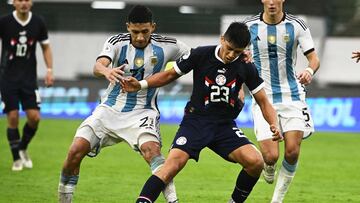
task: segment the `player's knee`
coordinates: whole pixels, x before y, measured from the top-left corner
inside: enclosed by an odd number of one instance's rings
[[[295,149],[286,149],[285,152],[285,157],[287,161],[291,164],[295,164],[297,162],[299,154],[299,150]]]
[[[161,154],[160,149],[159,143],[153,142],[149,142],[142,144],[140,148],[142,155],[147,162],[150,163],[153,158],[160,155]]]
[[[263,156],[254,156],[256,157],[251,157],[248,161],[247,159],[247,164],[248,165],[244,166],[249,174],[256,175],[260,175],[260,174],[263,169],[264,165],[264,161],[262,157]]]
[[[36,114],[32,115],[30,118],[29,116],[27,123],[28,121],[29,126],[34,127],[32,128],[37,128],[38,124],[39,124],[40,120],[41,119],[40,114]]]
[[[263,158],[265,163],[268,165],[274,165],[277,161],[279,156],[278,152],[271,152],[263,154]]]

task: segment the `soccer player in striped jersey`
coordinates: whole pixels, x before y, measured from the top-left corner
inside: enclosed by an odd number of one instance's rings
[[[310,84],[315,73],[318,69],[320,64],[309,29],[302,19],[287,13],[283,11],[283,4],[286,0],[262,0],[264,10],[259,14],[245,21],[249,27],[251,34],[251,48],[255,64],[259,72],[260,76],[265,82],[265,90],[267,95],[277,112],[279,119],[280,128],[284,136],[285,148],[284,159],[278,173],[278,177],[273,196],[272,202],[282,202],[282,201],[295,174],[299,157],[301,141],[314,131],[314,127],[308,107],[305,101],[305,85]],[[272,133],[268,130],[269,126],[264,119],[257,104],[253,103],[254,130],[265,162],[263,174],[265,179],[268,183],[272,183],[274,180],[276,165],[279,155],[279,144],[271,140]],[[296,59],[298,46],[300,46],[308,61],[308,66],[298,73],[295,72]]]
[[[139,152],[150,166],[152,173],[157,172],[162,166],[164,162],[164,158],[160,153],[161,142],[159,126],[159,111],[157,107],[156,100],[158,92],[158,88],[150,88],[144,91],[133,93],[127,93],[122,90],[119,84],[120,78],[128,74],[140,80],[148,76],[161,71],[165,68],[167,62],[176,60],[189,52],[190,48],[181,42],[175,39],[153,34],[156,26],[152,19],[152,13],[146,6],[138,5],[132,8],[128,16],[127,25],[127,29],[129,33],[120,34],[110,37],[105,43],[101,52],[96,61],[94,68],[94,75],[101,77],[105,77],[110,83],[105,93],[101,98],[101,102],[94,111],[78,128],[73,142],[70,148],[62,170],[58,189],[60,202],[71,202],[74,190],[79,177],[80,163],[86,154],[93,156],[97,155],[102,147],[109,146],[123,141],[130,145],[134,150]],[[171,181],[163,190],[166,201],[174,203],[178,202],[173,182]]]

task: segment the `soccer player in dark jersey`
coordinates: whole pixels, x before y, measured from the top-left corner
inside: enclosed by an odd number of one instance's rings
[[[43,51],[43,55],[47,68],[47,73],[45,77],[45,84],[49,86],[53,85],[52,53],[49,43],[47,29],[42,19],[31,12],[32,0],[14,0],[13,3],[15,10],[10,14],[0,18],[0,37],[2,42],[1,67],[2,77],[0,81],[1,98],[5,105],[3,112],[7,114],[7,119],[8,123],[7,134],[14,162],[13,161],[12,171],[21,171],[23,167],[32,168],[33,164],[27,152],[28,145],[35,134],[39,123],[40,117],[39,107],[40,101],[37,82],[36,57],[36,43],[39,42]],[[20,103],[27,116],[27,121],[23,128],[23,134],[21,138],[18,128],[19,120],[19,105]]]
[[[206,46],[193,49],[190,54],[186,55],[176,62],[173,69],[155,74],[139,82],[135,78],[131,77],[122,80],[122,85],[125,90],[131,92],[145,89],[149,87],[160,87],[173,81],[193,69],[193,91],[190,99],[185,108],[185,114],[173,142],[172,147],[162,169],[150,177],[145,184],[136,202],[150,203],[155,201],[163,188],[186,164],[189,159],[194,159],[198,161],[200,151],[205,147],[209,148],[227,161],[238,163],[243,167],[237,178],[236,185],[229,202],[241,202],[245,201],[258,179],[263,168],[264,163],[260,153],[237,126],[234,120],[240,112],[243,106],[239,98],[239,92],[243,83],[245,83],[261,107],[263,114],[270,126],[274,141],[281,139],[279,131],[275,112],[268,100],[263,89],[264,84],[253,63],[246,63],[241,59],[241,55],[250,42],[250,34],[246,24],[235,22],[230,25],[225,33],[221,38],[221,44],[217,46]]]

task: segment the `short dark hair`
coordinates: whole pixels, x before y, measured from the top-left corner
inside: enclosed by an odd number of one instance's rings
[[[144,23],[153,22],[152,17],[152,12],[148,7],[141,5],[135,5],[130,11],[128,15],[127,23]]]
[[[241,22],[232,22],[229,26],[224,34],[224,36],[225,40],[226,40],[238,48],[245,48],[250,42],[250,33],[248,27],[245,23]]]

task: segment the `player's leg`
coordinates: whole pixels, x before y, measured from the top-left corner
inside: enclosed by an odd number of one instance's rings
[[[164,164],[160,170],[159,170],[147,180],[136,202],[139,203],[151,203],[155,201],[158,197],[160,193],[165,187],[176,175],[186,164],[190,156],[185,152],[179,149],[171,149],[171,150]]]
[[[23,132],[21,140],[19,147],[19,154],[25,168],[32,168],[33,164],[27,151],[27,148],[30,142],[35,135],[38,125],[40,121],[40,110],[39,112],[40,97],[37,89],[35,89],[27,87],[22,87],[19,94],[21,105],[22,103],[22,108],[25,112],[27,117],[27,121],[24,126],[23,128]]]
[[[256,148],[253,144],[247,144],[238,148],[229,154],[229,159],[233,161],[238,163],[244,167],[239,174],[236,181],[236,185],[232,194],[232,199],[230,202],[240,203],[245,201],[255,185],[256,184],[263,169],[264,162],[260,152]]]
[[[79,178],[80,165],[82,160],[86,154],[90,152],[92,146],[96,146],[95,145],[100,142],[100,141],[89,126],[83,126],[78,129],[72,144],[71,145],[67,157],[64,162],[60,177],[58,190],[59,196],[59,203],[71,203],[73,198],[73,194]]]
[[[264,167],[263,174],[264,178],[267,183],[271,184],[274,182],[275,176],[276,167],[276,163],[279,157],[279,146],[278,142],[276,142],[272,141],[272,133],[270,129],[269,125],[262,115],[262,114],[261,110],[257,104],[252,107],[252,108],[254,119],[254,129],[257,140],[258,141],[260,150],[264,160]]]
[[[19,154],[25,168],[32,168],[33,164],[31,159],[27,151],[27,148],[30,142],[35,135],[40,119],[40,113],[38,109],[27,109],[26,111],[27,121],[24,126],[23,129],[23,133],[19,147]]]
[[[294,178],[297,166],[297,162],[299,157],[301,143],[303,136],[303,132],[301,131],[289,131],[287,132],[286,132],[284,137],[285,143],[285,149],[284,160],[282,161],[282,165],[279,171],[277,181],[272,199],[272,203],[281,203],[283,200],[285,195],[289,188],[290,184]]]
[[[142,155],[145,160],[150,166],[152,173],[153,174],[160,170],[162,167],[165,161],[165,159],[160,150],[160,144],[158,139],[156,136],[149,134],[142,134],[139,138],[139,144],[141,152]],[[166,200],[166,202],[171,203],[176,203],[178,200],[175,187],[173,180],[171,180],[166,186],[163,190],[162,192]]]
[[[20,134],[18,129],[19,119],[19,97],[17,93],[17,89],[16,88],[14,89],[10,87],[12,86],[2,86],[1,92],[1,96],[2,100],[4,103],[4,107],[3,111],[7,116],[7,137],[13,158],[13,162],[12,169],[14,171],[20,171],[23,169],[23,165],[19,155]]]
[[[274,182],[276,169],[276,163],[278,159],[279,155],[279,146],[278,142],[271,141],[273,140],[271,139],[266,139],[258,142],[259,143],[259,147],[264,160],[264,164],[263,175],[264,178],[267,183],[271,184]]]
[[[23,168],[23,164],[20,158],[19,154],[20,134],[18,128],[19,117],[19,113],[18,110],[12,110],[8,112],[7,113],[7,118],[8,124],[7,133],[7,137],[10,147],[13,158],[13,162],[12,169],[14,171],[21,171]]]

